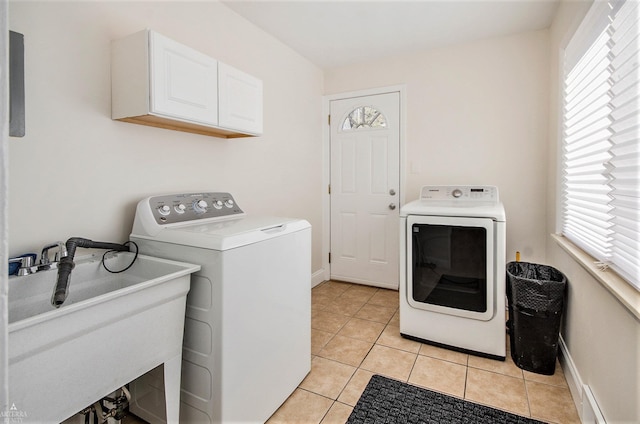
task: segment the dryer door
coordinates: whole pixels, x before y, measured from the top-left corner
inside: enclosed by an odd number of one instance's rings
[[[489,218],[473,218],[412,215],[407,217],[406,257],[407,263],[407,299],[410,306],[415,308],[485,321],[490,320],[494,315],[494,299],[496,280],[494,273],[494,221]]]

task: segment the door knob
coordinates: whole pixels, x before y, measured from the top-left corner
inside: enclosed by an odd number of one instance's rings
[[[396,207],[397,206],[393,203],[390,203],[389,205],[389,209],[394,210]]]
[[[390,189],[389,192],[390,195],[392,196],[396,194],[395,190],[394,189]]]

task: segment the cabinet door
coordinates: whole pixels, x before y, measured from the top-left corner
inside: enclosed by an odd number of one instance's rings
[[[166,115],[188,121],[212,125],[218,125],[217,82],[217,61],[199,52],[154,32],[150,30],[150,74],[151,78],[150,111],[155,114]]]
[[[237,130],[253,134],[261,134],[263,129],[263,114],[262,81],[254,77],[223,63],[219,62],[219,125],[225,128]]]

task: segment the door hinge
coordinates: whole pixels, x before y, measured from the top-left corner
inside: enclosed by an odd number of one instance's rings
[[[328,262],[331,263],[331,252],[329,252],[328,255]]]
[[[329,113],[328,118],[328,125],[331,125],[331,116]]]
[[[329,183],[328,188],[328,193],[330,196],[331,192],[331,186]]]

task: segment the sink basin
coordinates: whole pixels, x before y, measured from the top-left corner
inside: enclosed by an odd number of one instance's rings
[[[43,271],[32,275],[9,278],[9,401],[32,422],[60,422],[143,374],[161,364],[171,365],[171,372],[177,372],[178,385],[186,295],[190,287],[190,274],[199,270],[200,266],[139,255],[134,265],[124,273],[114,274],[108,272],[101,266],[101,255],[76,259],[76,265],[71,276],[68,299],[60,308],[54,309],[50,301],[58,270]],[[105,261],[110,270],[124,269],[133,259],[133,252],[120,252],[112,255]]]

